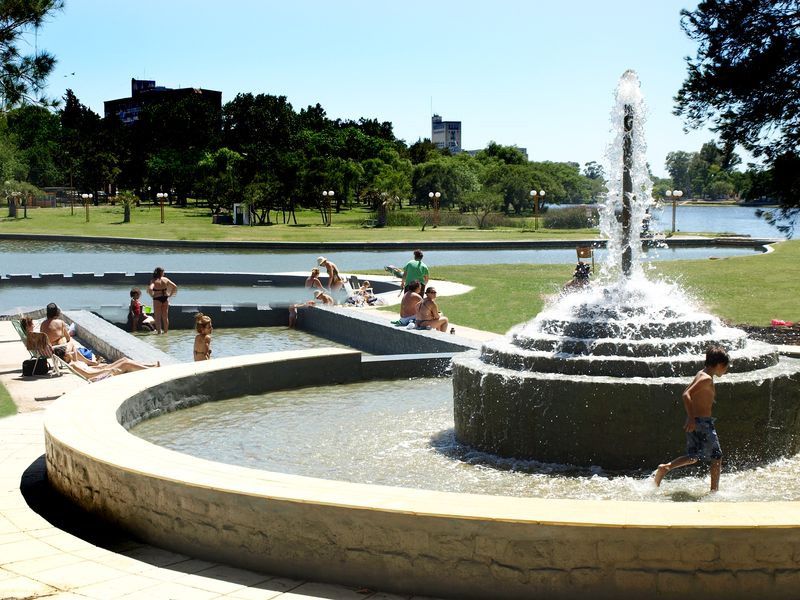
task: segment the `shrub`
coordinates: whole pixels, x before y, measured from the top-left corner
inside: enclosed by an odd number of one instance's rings
[[[404,226],[421,227],[423,222],[423,215],[421,211],[403,210],[402,211],[398,210],[393,211],[389,210],[387,214],[387,220],[386,225],[400,227]]]
[[[543,226],[549,229],[579,229],[593,227],[597,222],[597,212],[593,209],[588,209],[592,212],[587,215],[587,207],[573,207],[548,211],[543,217]]]

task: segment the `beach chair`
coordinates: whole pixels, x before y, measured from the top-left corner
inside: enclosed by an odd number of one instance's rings
[[[62,376],[62,370],[66,364],[65,362],[54,355],[52,347],[46,334],[39,332],[32,332],[29,334],[25,332],[20,321],[13,321],[14,328],[20,337],[29,353],[31,359],[38,361],[43,360],[48,364],[48,374],[55,376]]]

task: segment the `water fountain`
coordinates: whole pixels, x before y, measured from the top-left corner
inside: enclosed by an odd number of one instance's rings
[[[516,327],[502,340],[485,344],[479,353],[471,353],[454,359],[454,410],[456,438],[474,447],[500,455],[618,470],[650,467],[681,451],[683,444],[681,426],[685,415],[680,396],[690,377],[702,367],[706,347],[719,344],[729,351],[732,362],[729,374],[718,382],[716,415],[720,418],[726,461],[744,464],[764,462],[800,450],[800,366],[797,361],[780,357],[773,347],[748,339],[743,331],[723,325],[719,319],[704,312],[675,284],[647,280],[642,266],[639,230],[650,204],[652,185],[647,173],[643,132],[644,106],[637,75],[629,70],[621,77],[611,121],[616,134],[607,151],[608,194],[601,211],[601,230],[609,240],[607,258],[594,285],[563,296],[529,322]]]
[[[800,502],[779,495],[777,501],[665,503],[481,495],[367,484],[261,470],[199,458],[151,444],[127,431],[153,416],[199,404],[303,386],[325,387],[325,398],[350,415],[347,396],[329,393],[333,383],[374,380],[402,366],[387,367],[383,357],[362,357],[359,352],[328,348],[237,357],[170,366],[107,380],[65,395],[47,411],[45,426],[47,476],[54,489],[85,510],[128,529],[140,539],[191,556],[291,578],[333,582],[412,595],[505,599],[586,597],[621,600],[649,597],[680,599],[690,590],[710,598],[793,597],[799,581]],[[733,372],[718,383],[718,416],[726,455],[762,459],[796,449],[800,361],[778,357],[770,347],[750,342],[742,333],[695,309],[674,285],[646,282],[638,259],[638,240],[631,241],[644,208],[637,203],[649,184],[635,167],[643,152],[637,137],[638,84],[630,73],[619,87],[628,89],[619,109],[630,103],[630,173],[620,167],[611,179],[629,192],[610,198],[603,227],[617,232],[612,245],[617,258],[604,266],[603,283],[566,297],[498,343],[455,361],[455,428],[459,438],[501,454],[608,467],[652,466],[681,449],[679,393],[700,362],[706,343],[726,344],[733,356]],[[367,436],[382,437],[377,426]],[[339,431],[353,435],[347,423]]]

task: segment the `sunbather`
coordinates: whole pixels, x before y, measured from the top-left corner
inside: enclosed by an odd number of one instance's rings
[[[64,360],[79,374],[90,381],[98,381],[114,375],[138,371],[146,369],[161,366],[158,362],[152,365],[148,365],[134,361],[128,358],[122,358],[112,363],[92,366],[69,359],[67,354],[62,353],[61,349],[56,349],[55,354]]]

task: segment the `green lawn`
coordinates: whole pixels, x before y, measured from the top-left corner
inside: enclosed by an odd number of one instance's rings
[[[16,407],[9,394],[6,388],[0,383],[0,418],[12,415],[17,413]]]
[[[346,242],[412,241],[423,245],[427,241],[507,240],[511,241],[545,239],[579,239],[594,238],[598,236],[597,230],[549,230],[541,228],[536,232],[521,228],[500,228],[489,230],[480,230],[463,227],[442,227],[435,229],[427,226],[423,232],[419,227],[362,228],[360,223],[375,216],[365,209],[357,208],[333,214],[331,227],[323,226],[318,212],[307,210],[297,211],[298,225],[245,226],[213,225],[209,210],[191,205],[185,208],[165,207],[165,224],[160,223],[160,210],[158,206],[144,206],[132,209],[131,223],[122,223],[122,208],[109,206],[90,207],[90,222],[86,224],[84,207],[76,206],[73,215],[70,208],[44,208],[28,209],[28,219],[16,218],[0,217],[0,231],[7,233],[39,233],[148,239],[319,242]]]
[[[698,298],[711,313],[736,324],[768,325],[772,317],[800,322],[800,305],[797,300],[800,295],[800,240],[774,245],[775,251],[768,254],[711,260],[673,261],[656,263],[655,273],[678,281]],[[512,326],[530,319],[542,309],[545,296],[556,293],[571,275],[572,267],[567,265],[473,265],[469,266],[437,267],[432,270],[432,277],[463,283],[476,288],[465,295],[441,298],[439,304],[450,320],[458,324],[504,334]],[[385,310],[397,311],[397,307],[386,307]]]

